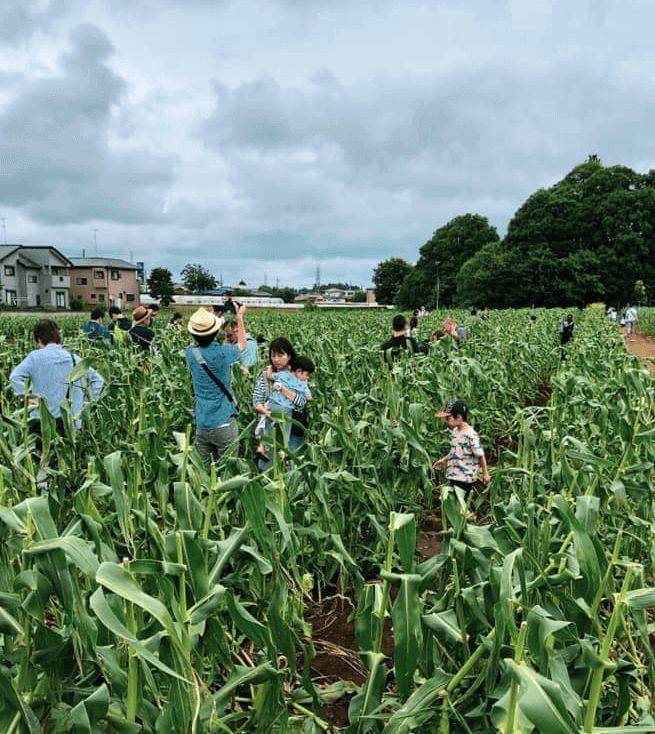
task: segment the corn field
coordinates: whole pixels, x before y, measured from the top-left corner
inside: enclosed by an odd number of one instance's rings
[[[472,325],[464,347],[432,348],[428,355],[399,360],[390,371],[382,361],[379,345],[388,335],[389,313],[247,313],[250,333],[289,337],[298,351],[315,359],[308,441],[290,467],[279,454],[272,471],[258,475],[254,462],[254,413],[247,408],[257,372],[235,374],[242,452],[207,474],[193,446],[193,395],[183,355],[186,336],[159,328],[160,354],[145,359],[128,348],[92,346],[80,335],[81,317],[60,319],[65,344],[101,372],[107,383],[101,399],[86,408],[82,430],[58,435],[46,419],[40,461],[28,432],[27,407],[8,387],[9,370],[33,347],[30,318],[0,317],[1,426],[0,446],[0,731],[15,734],[58,733],[280,732],[553,734],[655,732],[655,657],[651,644],[655,615],[655,523],[653,485],[655,454],[655,389],[649,373],[626,351],[622,339],[601,312],[578,312],[578,333],[561,361],[558,337],[559,311],[499,311]],[[451,486],[435,484],[430,465],[449,447],[448,432],[433,415],[454,394],[466,399],[490,460],[492,479],[487,491],[471,501]],[[354,654],[326,642],[318,625],[335,608],[356,642]],[[345,661],[340,677],[316,672],[319,657]],[[420,552],[436,518],[441,531],[432,553]],[[439,314],[422,320],[420,339],[439,327]],[[36,476],[47,465],[48,490],[38,489]]]

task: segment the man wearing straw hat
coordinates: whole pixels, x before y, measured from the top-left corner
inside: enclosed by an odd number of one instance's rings
[[[195,413],[196,425],[195,444],[207,468],[213,459],[217,463],[228,451],[235,455],[238,451],[237,404],[231,389],[231,366],[239,360],[247,345],[243,317],[246,307],[240,304],[236,314],[237,334],[236,344],[219,344],[214,340],[223,323],[224,319],[200,307],[191,317],[187,327],[196,342],[186,348],[186,358],[191,374],[195,398]]]
[[[153,339],[155,335],[153,330],[150,327],[152,316],[150,310],[143,306],[139,306],[132,311],[133,326],[128,333],[133,343],[145,352],[154,351]]]

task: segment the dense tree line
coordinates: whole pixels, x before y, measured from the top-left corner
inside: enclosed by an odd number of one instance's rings
[[[580,305],[600,300],[619,306],[634,298],[635,281],[642,279],[647,297],[655,292],[655,169],[644,175],[624,166],[604,167],[596,156],[591,156],[551,188],[538,190],[525,201],[509,223],[506,236],[502,240],[484,216],[471,214],[456,217],[435,232],[432,238],[421,247],[418,261],[414,267],[397,258],[379,264],[373,279],[378,289],[378,301],[413,309],[422,304],[434,308],[438,299],[441,305],[473,305],[498,307]],[[393,284],[389,282],[394,272],[403,277]]]

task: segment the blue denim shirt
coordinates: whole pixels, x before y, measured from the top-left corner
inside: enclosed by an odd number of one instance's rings
[[[114,339],[111,333],[107,328],[95,321],[89,321],[83,325],[83,331],[87,334],[90,341],[93,342],[104,339],[109,340]]]
[[[306,399],[310,392],[308,382],[301,380],[288,370],[274,374],[274,382],[279,382],[288,389],[293,391],[298,395],[303,395]],[[281,410],[290,415],[297,404],[288,399],[281,391],[273,390],[270,395],[269,406],[272,411]]]
[[[16,395],[24,395],[27,387],[28,392],[45,400],[49,412],[55,418],[61,417],[61,406],[69,393],[69,377],[73,369],[73,361],[77,364],[81,361],[80,357],[67,351],[59,344],[52,343],[30,352],[24,360],[11,371],[10,382]],[[99,398],[105,381],[96,370],[89,368],[87,372],[72,384],[70,391],[71,410],[75,421],[75,426],[79,428],[81,424],[80,416],[84,407],[86,390],[93,401]],[[39,418],[40,414],[37,407],[30,412],[30,418]]]
[[[196,360],[191,351],[194,346],[187,346],[186,351],[186,358],[191,374],[195,398],[195,415],[197,427],[201,429],[211,429],[216,428],[227,423],[235,412],[231,403],[225,395],[206,373],[203,368]],[[222,382],[228,390],[231,390],[231,366],[240,359],[241,354],[238,345],[213,343],[208,346],[199,349],[209,368]]]

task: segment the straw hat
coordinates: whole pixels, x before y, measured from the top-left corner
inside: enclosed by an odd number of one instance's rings
[[[215,333],[223,326],[224,318],[219,318],[201,306],[190,318],[188,324],[187,328],[190,333],[197,336],[207,336]]]
[[[134,325],[138,325],[146,321],[150,318],[150,314],[147,308],[143,306],[137,306],[132,313],[132,317]]]

